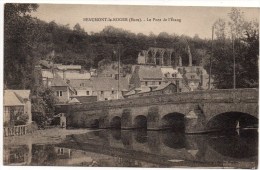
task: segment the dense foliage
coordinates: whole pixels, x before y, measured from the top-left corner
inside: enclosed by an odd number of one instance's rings
[[[209,60],[211,53],[211,40],[207,39],[202,39],[197,36],[191,37],[183,35],[170,34],[163,32],[158,35],[151,34],[147,36],[141,33],[135,34],[125,30],[108,26],[98,33],[87,33],[78,23],[71,29],[66,25],[59,25],[53,21],[48,23],[30,16],[30,12],[36,10],[39,5],[31,4],[5,4],[5,24],[4,29],[5,33],[4,44],[4,80],[6,87],[16,89],[32,88],[35,83],[33,77],[34,67],[40,59],[46,59],[51,51],[55,51],[55,55],[54,62],[65,64],[77,64],[82,65],[85,69],[96,68],[100,65],[101,60],[105,60],[117,61],[117,52],[120,45],[121,57],[122,64],[135,64],[139,51],[148,49],[150,47],[174,48],[176,55],[181,55],[183,59],[183,65],[188,65],[188,59],[187,46],[189,45],[193,59],[193,64],[204,66],[209,72]],[[240,11],[234,8],[229,15],[231,21],[218,20],[215,25],[215,34],[217,37],[214,41],[212,64],[212,72],[216,88],[232,88],[233,72],[232,43],[230,33],[227,29],[232,27],[232,34],[236,35],[235,44],[235,49],[237,73],[237,87],[254,87],[258,86],[258,65],[257,65],[259,49],[259,41],[258,22],[253,22],[245,21]]]

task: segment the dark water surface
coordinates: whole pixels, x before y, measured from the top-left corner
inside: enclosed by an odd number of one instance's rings
[[[220,168],[224,167],[235,168],[256,168],[258,157],[258,130],[243,130],[230,132],[223,134],[218,133],[214,134],[190,135],[168,131],[125,130],[100,130],[89,132],[85,134],[70,135],[62,142],[58,144],[33,144],[4,147],[4,165],[35,165],[42,166],[46,165],[55,166],[85,166],[114,167],[215,167]]]

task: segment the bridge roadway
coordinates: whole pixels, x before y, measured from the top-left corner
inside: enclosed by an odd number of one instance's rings
[[[239,122],[241,127],[246,127],[258,124],[258,89],[226,89],[222,90],[199,91],[178,93],[167,95],[148,96],[136,98],[105,101],[100,101],[91,103],[77,104],[64,104],[56,105],[56,113],[65,113],[67,126],[76,127],[86,127],[113,128],[129,129],[140,128],[145,128],[149,130],[157,130],[170,128],[174,128],[183,130],[187,133],[199,133],[218,130],[222,130],[228,128],[235,128],[239,120]]]
[[[75,135],[68,136],[66,140],[62,143],[57,145],[59,147],[93,152],[112,156],[122,158],[147,162],[157,164],[164,166],[176,165],[177,166],[225,166],[224,163],[228,161],[231,165],[233,162],[257,162],[257,140],[241,141],[241,136],[232,134],[233,138],[218,137],[214,136],[196,135],[190,135],[167,133],[156,131],[143,131],[145,132],[124,130],[118,131],[111,131],[103,130],[85,134]],[[234,146],[238,145],[242,147],[238,149],[230,146],[230,141]]]

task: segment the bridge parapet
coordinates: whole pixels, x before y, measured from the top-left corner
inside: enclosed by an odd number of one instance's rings
[[[250,102],[254,102],[258,101],[258,89],[220,89],[222,90],[199,91],[187,92],[177,93],[165,95],[147,96],[135,98],[131,98],[115,100],[103,101],[99,101],[91,103],[75,104],[64,104],[56,105],[56,112],[68,112],[69,110],[73,110],[73,112],[80,111],[96,110],[114,108],[135,107],[142,106],[157,105],[161,105],[171,103],[201,103],[216,102],[233,103],[237,103],[245,101]]]

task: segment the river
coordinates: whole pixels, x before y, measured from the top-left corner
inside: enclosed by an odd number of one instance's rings
[[[58,143],[39,144],[33,143],[8,145],[4,146],[4,165],[11,165],[66,166],[87,166],[110,167],[195,167],[236,168],[257,168],[258,156],[258,130],[252,130],[229,131],[225,133],[214,133],[197,135],[190,135],[182,133],[177,133],[170,131],[157,131],[135,130],[98,130],[92,131],[82,134],[77,134],[67,135],[65,139]]]

